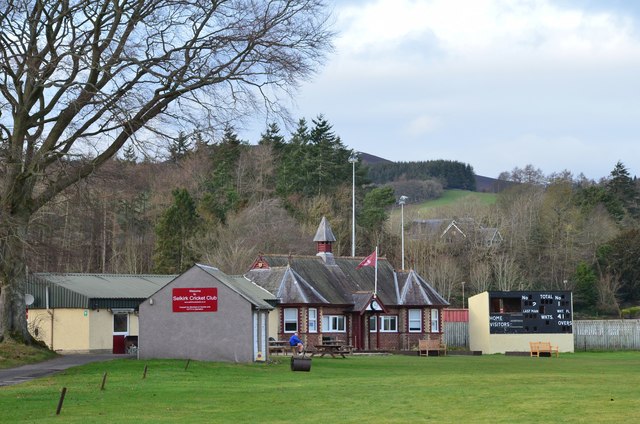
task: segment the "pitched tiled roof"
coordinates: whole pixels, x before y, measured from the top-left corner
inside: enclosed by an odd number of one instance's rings
[[[315,288],[289,266],[284,267],[270,267],[270,269],[257,269],[245,277],[250,279],[275,295],[279,302],[290,304],[300,304],[304,303],[321,304],[325,304],[329,303]]]
[[[352,308],[356,311],[363,311],[370,303],[373,297],[373,292],[357,292],[352,295],[354,307]]]
[[[269,269],[251,269],[245,276],[270,291],[277,294],[282,303],[328,303],[336,305],[355,305],[354,294],[363,292],[374,293],[375,268],[370,267],[356,268],[363,258],[333,257],[334,261],[327,263],[319,256],[305,256],[263,255],[262,257],[269,265]],[[384,305],[423,305],[444,306],[448,304],[427,282],[412,271],[396,274],[390,263],[384,258],[378,258],[378,271],[377,295]],[[291,271],[286,270],[290,267]]]
[[[398,272],[398,279],[399,299],[401,305],[416,306],[424,305],[439,306],[450,304],[420,276],[413,270],[406,272]]]

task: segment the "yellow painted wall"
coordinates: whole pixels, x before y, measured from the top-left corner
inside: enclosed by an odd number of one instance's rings
[[[82,309],[34,309],[29,311],[28,324],[31,334],[38,339],[46,343],[48,347],[56,351],[69,353],[76,352],[103,351],[111,352],[113,348],[113,314],[107,309],[94,310]],[[129,317],[129,335],[138,335],[138,316],[130,312]],[[52,318],[54,323],[52,329]]]
[[[32,336],[36,339],[42,341],[51,349],[51,310],[40,309],[28,310],[28,328]]]
[[[473,351],[480,351],[487,354],[491,350],[490,346],[489,333],[490,329],[489,324],[489,295],[487,291],[468,298],[469,318],[469,337],[470,349]]]
[[[102,309],[98,310],[89,310],[90,324],[90,329],[89,340],[90,350],[95,350],[112,351],[113,347],[113,314],[106,309]]]
[[[73,351],[84,352],[90,350],[89,338],[90,334],[90,320],[88,311],[84,315],[85,309],[54,309],[54,319],[53,350],[58,351]]]
[[[277,307],[269,312],[268,321],[268,327],[267,331],[268,333],[268,337],[272,337],[277,340],[278,339],[279,319],[279,308]]]
[[[134,336],[138,336],[139,334],[139,326],[138,315],[130,312],[129,317],[129,335]]]
[[[534,341],[550,342],[552,346],[557,346],[560,352],[574,352],[573,334],[547,333],[534,333],[530,334],[494,334],[490,335],[490,350],[485,353],[525,352],[530,352],[529,342]]]
[[[70,352],[87,352],[91,349],[90,342],[90,311],[83,309],[34,309],[29,311],[28,325],[32,335],[46,343],[48,347],[55,351]],[[38,331],[37,337],[35,331],[36,327]]]

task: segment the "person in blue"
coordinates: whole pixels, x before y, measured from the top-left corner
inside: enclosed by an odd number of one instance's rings
[[[304,346],[301,339],[299,338],[297,333],[295,333],[290,337],[289,342],[291,347],[295,347],[297,348],[297,352],[299,355],[303,353],[304,349]]]

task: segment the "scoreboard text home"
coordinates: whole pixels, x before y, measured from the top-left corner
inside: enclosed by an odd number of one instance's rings
[[[489,293],[489,306],[490,334],[546,333],[572,333],[572,296],[570,291],[531,292],[521,291],[494,291]]]

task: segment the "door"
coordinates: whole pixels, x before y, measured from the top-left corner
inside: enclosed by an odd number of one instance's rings
[[[113,313],[113,347],[112,354],[122,354],[126,353],[125,348],[125,338],[128,334],[129,330],[129,313]]]

